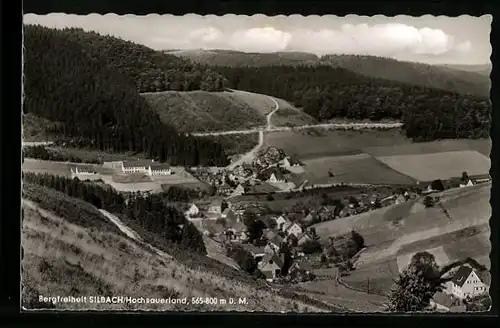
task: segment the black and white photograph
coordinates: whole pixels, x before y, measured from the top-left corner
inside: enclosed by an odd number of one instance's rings
[[[490,37],[492,16],[345,16],[259,15],[141,15],[45,13],[23,15],[23,48],[21,286],[22,311],[97,311],[325,313],[471,313],[491,310],[490,227],[491,164]]]

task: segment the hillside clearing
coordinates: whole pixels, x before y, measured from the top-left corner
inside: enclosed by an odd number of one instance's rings
[[[275,99],[279,105],[279,110],[274,113],[271,119],[272,124],[275,126],[288,126],[292,127],[297,126],[317,124],[319,122],[311,116],[302,111],[283,99],[275,98]]]
[[[305,130],[301,131],[289,131],[266,133],[264,137],[264,147],[269,147],[273,146],[282,149],[289,155],[293,155],[303,160],[329,156],[353,155],[363,153],[362,148],[372,146],[388,146],[411,143],[411,141],[404,137],[401,132],[396,130],[384,131],[350,131]]]
[[[266,124],[265,114],[274,108],[274,103],[270,100],[261,99],[265,96],[225,91],[221,92],[191,91],[187,92],[165,91],[166,92],[147,93],[141,94],[158,114],[163,122],[173,124],[179,131],[186,132],[201,132],[234,130],[255,128]]]
[[[435,179],[444,179],[456,177],[460,177],[464,171],[471,175],[480,175],[489,173],[490,167],[490,159],[476,151],[451,151],[447,152],[412,155],[405,155],[383,156],[375,157],[380,161],[395,170],[413,178],[418,181],[431,181]]]
[[[358,183],[375,184],[413,184],[415,180],[396,171],[383,164],[367,154],[359,154],[355,155],[323,157],[312,159],[304,160],[304,169],[307,171],[306,178],[310,184]],[[332,177],[328,176],[330,171],[335,175]]]

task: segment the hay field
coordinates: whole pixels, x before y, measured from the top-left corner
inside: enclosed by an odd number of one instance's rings
[[[476,175],[487,174],[490,169],[491,163],[489,158],[476,151],[466,150],[464,151],[453,151],[437,153],[404,155],[383,156],[375,157],[380,161],[395,170],[411,177],[419,181],[430,181],[436,179],[444,179],[456,177],[460,177],[465,170],[469,175]]]
[[[294,155],[303,160],[329,156],[353,155],[363,153],[363,148],[373,146],[389,146],[412,143],[412,142],[402,135],[400,131],[395,130],[383,131],[350,131],[326,130],[316,129],[314,130],[288,131],[266,133],[264,136],[264,147],[268,147],[272,146],[283,149],[289,155]]]
[[[445,140],[439,140],[428,142],[399,144],[384,146],[371,146],[367,145],[363,150],[365,152],[370,154],[375,157],[382,156],[404,155],[427,154],[456,151],[460,151],[475,150],[487,157],[489,157],[491,146],[491,139],[447,139]]]
[[[312,159],[304,160],[304,169],[307,171],[306,178],[311,184],[349,183],[383,184],[413,184],[415,180],[392,169],[378,161],[368,154],[358,154],[354,155],[322,157]],[[329,176],[329,169],[334,173],[334,177]]]
[[[164,258],[122,235],[92,227],[84,228],[78,225],[69,223],[66,219],[42,212],[36,207],[25,207],[22,242],[24,252],[23,263],[23,282],[30,297],[37,299],[39,295],[50,296],[65,295],[77,297],[87,295],[119,295],[136,297],[161,298],[203,297],[226,298],[231,297],[247,299],[248,304],[222,305],[212,305],[130,304],[57,303],[55,309],[82,310],[132,310],[137,309],[163,311],[263,311],[270,312],[293,311],[321,312],[325,309],[279,296],[268,290],[254,286],[236,279],[189,267],[176,260]]]
[[[255,95],[243,93],[223,92],[189,91],[189,92],[166,91],[164,92],[144,93],[142,95],[150,105],[159,115],[162,121],[174,125],[180,132],[201,132],[235,130],[248,129],[266,125],[266,121],[265,114],[274,108],[274,103],[269,99],[270,104],[266,101],[262,99],[263,95]]]

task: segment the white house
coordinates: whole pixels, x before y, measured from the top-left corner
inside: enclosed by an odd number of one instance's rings
[[[281,270],[284,265],[284,260],[283,256],[279,256],[275,254],[266,254],[262,259],[258,265],[259,270],[266,276],[266,281],[272,281],[281,274]]]
[[[285,157],[282,162],[282,163],[285,168],[296,167],[301,165],[302,164],[298,161],[294,159],[289,157]]]
[[[276,221],[276,225],[278,229],[281,229],[283,225],[287,222],[287,219],[282,215],[278,217],[275,221]]]
[[[76,166],[71,167],[71,178],[77,178],[85,180],[96,180],[100,178],[100,174],[99,176],[93,166],[74,165]]]
[[[267,181],[273,183],[280,183],[285,182],[285,179],[283,175],[272,173],[270,177]]]
[[[193,217],[199,215],[200,212],[198,207],[193,203],[190,207],[185,213],[188,217]]]
[[[463,265],[455,274],[450,282],[448,282],[447,291],[453,295],[460,299],[469,298],[485,293],[489,292],[489,281],[487,281],[487,277],[484,275],[482,280],[474,269],[467,265]]]
[[[459,187],[462,188],[470,186],[473,186],[474,185],[472,181],[473,180],[468,179],[468,181],[463,183],[460,183]]]
[[[286,229],[286,233],[289,235],[293,234],[296,238],[297,237],[301,235],[303,231],[301,227],[297,223],[293,223]]]

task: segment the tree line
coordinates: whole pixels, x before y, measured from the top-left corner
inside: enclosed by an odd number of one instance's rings
[[[185,219],[184,215],[173,206],[166,204],[164,199],[161,194],[142,195],[137,193],[131,194],[127,197],[117,192],[111,188],[105,188],[95,184],[91,184],[80,181],[78,178],[70,179],[64,177],[47,174],[24,173],[23,179],[24,183],[39,185],[54,189],[71,197],[80,199],[99,208],[115,214],[121,214],[139,223],[139,225],[147,231],[157,234],[169,241],[178,244],[184,248],[206,255],[206,251],[202,236],[193,224]]]
[[[134,54],[127,43],[116,45],[111,37],[110,45],[96,37],[94,46],[84,45],[95,39],[83,32],[58,30],[29,25],[25,29],[24,39],[25,45],[25,92],[24,111],[60,123],[53,127],[61,138],[75,145],[107,151],[145,153],[147,157],[169,162],[173,165],[197,165],[224,166],[228,163],[227,155],[219,142],[206,138],[199,138],[179,133],[173,126],[162,123],[159,117],[139,94],[132,78],[122,71],[141,69],[135,67],[136,63],[129,63],[126,58],[109,54],[109,57],[95,55],[116,46],[123,53],[130,52]]]
[[[309,66],[271,66],[254,68],[246,67],[218,67],[217,70],[227,78],[229,84],[232,88],[271,95],[290,101],[296,106],[302,108],[304,112],[321,121],[326,121],[334,118],[365,119],[375,120],[390,119],[399,120],[404,123],[404,130],[407,136],[418,141],[426,141],[444,138],[483,138],[489,135],[491,104],[488,99],[470,95],[463,95],[448,91],[359,75],[348,70],[327,65]]]

